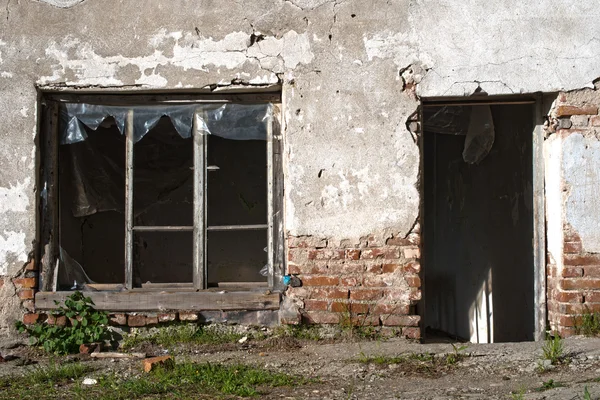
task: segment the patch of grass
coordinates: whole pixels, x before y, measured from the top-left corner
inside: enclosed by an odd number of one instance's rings
[[[557,365],[563,363],[565,360],[563,341],[557,334],[556,336],[547,338],[542,349],[543,351],[543,358],[550,361],[552,365]]]
[[[120,346],[125,350],[133,348],[142,343],[149,343],[167,347],[171,347],[181,343],[205,345],[212,345],[230,343],[235,343],[244,336],[242,334],[229,331],[213,329],[206,326],[195,324],[180,324],[162,327],[146,334],[131,334],[126,336]]]
[[[381,366],[397,365],[400,371],[410,374],[416,374],[435,375],[443,371],[447,371],[453,367],[467,355],[459,353],[464,349],[454,348],[454,352],[444,356],[437,356],[432,353],[414,353],[396,356],[378,355],[368,356],[362,352],[360,353],[357,362],[364,364],[369,364]]]
[[[75,363],[58,364],[52,361],[48,366],[34,366],[28,374],[24,375],[24,379],[30,384],[57,383],[62,383],[82,377],[87,373],[94,370],[91,366],[75,362]]]
[[[275,333],[276,335],[281,336],[291,337],[299,340],[303,340],[318,341],[322,339],[321,335],[317,326],[301,324],[302,325],[289,325],[281,326]]]
[[[0,399],[37,399],[41,398],[64,399],[73,399],[78,398],[123,400],[144,398],[161,398],[165,397],[186,399],[213,398],[225,395],[241,397],[257,396],[265,392],[269,387],[294,386],[309,383],[309,380],[246,365],[222,365],[218,364],[182,362],[169,369],[159,368],[150,373],[124,379],[120,374],[114,373],[97,377],[98,385],[84,386],[78,381],[73,382],[72,379],[82,378],[87,370],[76,368],[58,373],[53,371],[31,377],[4,378],[0,383]],[[53,383],[33,384],[33,379],[43,381],[45,375],[53,378]]]
[[[408,360],[409,358],[405,356],[397,356],[393,357],[382,355],[367,356],[362,351],[359,355],[358,361],[363,364],[389,365],[392,364],[399,364]]]
[[[576,330],[578,334],[582,334],[586,336],[596,336],[600,335],[600,313],[596,312],[592,312],[588,309],[581,315],[581,316],[577,325],[576,326]]]
[[[467,345],[457,346],[455,344],[451,343],[453,350],[453,352],[448,354],[446,357],[446,363],[451,365],[457,363],[462,360],[465,356],[464,352],[468,347]]]
[[[189,362],[177,364],[171,369],[164,369],[160,368],[148,375],[127,379],[121,379],[115,375],[103,377],[99,380],[99,385],[102,390],[115,395],[109,398],[122,399],[131,399],[154,395],[170,394],[180,398],[194,393],[201,394],[226,394],[244,397],[260,395],[260,387],[293,386],[304,383],[304,380],[281,373],[275,373],[263,369],[242,365],[199,364]]]
[[[565,385],[559,382],[557,382],[552,379],[549,380],[543,383],[542,386],[534,390],[541,392],[552,389],[560,387],[564,387]]]
[[[524,400],[525,390],[526,389],[522,388],[517,392],[512,392],[511,395],[511,399],[514,400]]]

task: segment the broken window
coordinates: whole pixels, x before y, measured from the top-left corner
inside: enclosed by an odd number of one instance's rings
[[[44,291],[99,290],[123,291],[174,288],[206,289],[212,287],[275,287],[281,280],[283,265],[282,192],[278,94],[259,95],[239,94],[203,98],[164,97],[164,101],[142,96],[112,97],[46,96],[43,107],[41,185],[40,199],[41,215],[40,252],[42,267],[40,288]]]

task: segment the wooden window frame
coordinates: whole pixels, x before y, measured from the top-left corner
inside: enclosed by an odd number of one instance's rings
[[[274,110],[266,122],[267,138],[267,225],[207,226],[206,181],[207,166],[206,162],[207,140],[197,123],[202,112],[201,106],[194,116],[192,137],[194,149],[194,209],[193,226],[147,226],[139,227],[133,225],[133,174],[134,152],[133,109],[129,109],[124,132],[126,142],[125,185],[125,287],[129,293],[156,291],[181,292],[188,293],[202,291],[214,296],[214,289],[208,289],[206,277],[206,232],[213,230],[240,230],[267,229],[267,238],[268,269],[267,282],[224,282],[217,285],[220,289],[227,288],[240,297],[239,289],[279,291],[284,287],[281,278],[284,272],[283,193],[281,115],[281,92],[262,93],[214,94],[155,94],[96,94],[46,93],[42,95],[40,156],[41,155],[39,186],[44,192],[44,196],[39,196],[39,227],[37,259],[41,260],[39,292],[36,296],[36,306],[46,307],[57,297],[47,292],[56,292],[62,298],[71,292],[57,292],[58,248],[59,244],[59,191],[58,186],[59,104],[68,102],[126,106],[157,104],[189,104],[228,103],[250,104],[271,103]],[[193,252],[193,283],[156,284],[144,285],[140,288],[133,288],[133,235],[134,231],[192,231],[194,239]],[[94,284],[94,288],[101,291],[113,291],[117,284]],[[132,301],[130,307],[137,309]],[[221,304],[219,309],[228,309]]]

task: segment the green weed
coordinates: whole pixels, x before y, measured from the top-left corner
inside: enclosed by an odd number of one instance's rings
[[[587,311],[580,316],[579,322],[576,326],[576,330],[578,334],[582,334],[586,336],[596,336],[600,335],[600,313],[596,312],[592,312],[588,309],[585,310]]]
[[[159,328],[146,334],[131,334],[126,336],[122,342],[121,347],[126,350],[145,342],[166,347],[171,347],[183,343],[205,345],[210,345],[230,343],[235,343],[244,335],[230,331],[213,329],[208,326],[196,324],[179,324]]]
[[[76,291],[65,300],[63,305],[55,301],[57,309],[51,313],[56,318],[65,317],[70,320],[70,326],[63,326],[38,323],[30,327],[17,320],[15,324],[20,333],[26,332],[31,336],[32,342],[42,346],[48,353],[65,354],[78,352],[80,344],[100,341],[109,337],[108,322],[108,313],[95,310],[93,302],[90,297],[85,297],[81,292]]]
[[[565,385],[559,382],[557,382],[552,379],[549,380],[543,383],[542,386],[534,390],[540,392],[560,387],[564,387]]]
[[[542,349],[543,351],[543,358],[550,361],[552,365],[557,365],[563,363],[565,359],[563,342],[559,335],[555,335],[557,336],[547,338]]]

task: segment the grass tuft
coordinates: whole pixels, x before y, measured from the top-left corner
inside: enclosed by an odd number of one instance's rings
[[[188,344],[209,345],[232,343],[236,342],[244,336],[242,334],[221,329],[219,330],[206,326],[195,324],[179,324],[163,327],[161,327],[146,334],[131,334],[126,336],[120,346],[125,350],[131,349],[143,343],[149,343],[162,346],[169,347],[184,343]]]

